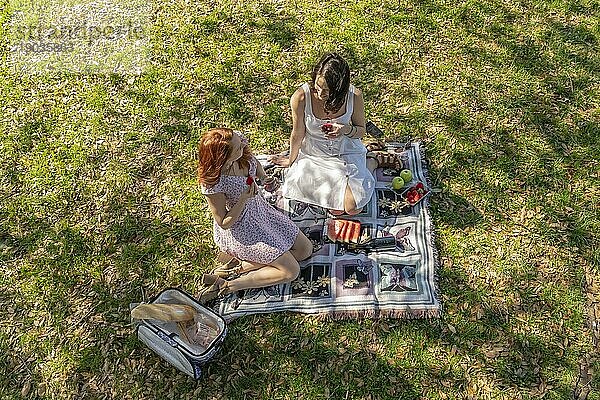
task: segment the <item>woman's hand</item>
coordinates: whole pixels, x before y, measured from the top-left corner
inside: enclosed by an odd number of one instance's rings
[[[278,155],[276,155],[269,158],[269,161],[275,164],[285,168],[289,167],[291,165],[290,158],[286,156]]]
[[[351,130],[352,129],[350,124],[345,124],[335,123],[336,122],[329,124],[332,126],[331,131],[327,132],[324,132],[327,139],[331,140],[343,135],[347,135]]]
[[[247,186],[249,187],[245,190],[245,192],[244,190],[240,196],[240,201],[244,201],[244,202],[253,197],[258,193],[257,186],[255,182],[252,182],[252,184]]]

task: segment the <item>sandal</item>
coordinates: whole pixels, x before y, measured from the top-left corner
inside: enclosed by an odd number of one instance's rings
[[[399,171],[403,169],[403,163],[399,156],[393,153],[385,152],[374,151],[366,154],[366,157],[373,159],[377,161],[377,168],[391,168],[395,169]]]
[[[221,278],[229,280],[234,278],[242,274],[242,262],[240,259],[233,257],[232,259],[225,263],[211,270],[210,274],[215,275]]]
[[[203,286],[199,294],[198,299],[199,303],[204,304],[219,297],[225,296],[230,293],[228,285],[228,281],[216,275],[204,274],[202,277],[202,282]]]
[[[387,149],[386,148],[385,144],[375,139],[369,139],[364,142],[364,144],[366,148],[369,152],[381,151],[385,151]]]

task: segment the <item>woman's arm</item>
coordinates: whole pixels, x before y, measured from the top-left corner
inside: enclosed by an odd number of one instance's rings
[[[292,130],[290,138],[290,149],[288,157],[274,156],[270,161],[284,167],[289,167],[296,159],[306,132],[305,130],[304,115],[305,94],[303,89],[299,88],[292,96],[290,100],[291,111],[292,113]]]
[[[354,95],[354,100],[353,113],[351,117],[351,121],[346,125],[335,123],[333,124],[335,128],[329,135],[330,138],[335,138],[343,134],[348,137],[354,139],[362,138],[366,132],[366,124],[365,117],[364,102],[361,89],[355,88]]]
[[[353,113],[351,118],[352,124],[355,128],[351,136],[354,138],[362,138],[366,133],[366,127],[365,112],[363,95],[360,89],[356,88],[354,95],[354,106]]]
[[[306,99],[305,98],[305,94],[304,89],[300,88],[291,96],[290,103],[292,114],[292,131],[290,139],[290,153],[289,157],[290,161],[289,165],[293,164],[298,155],[300,147],[305,136],[306,131],[304,119],[304,108]]]
[[[220,227],[224,229],[229,229],[239,218],[247,200],[257,194],[255,182],[251,185],[249,185],[247,190],[243,192],[236,204],[228,211],[226,207],[226,199],[224,193],[206,194],[208,204],[215,220]]]
[[[257,162],[256,171],[256,175],[259,179],[263,180],[266,178],[266,174],[262,165],[255,157],[256,164]]]
[[[348,127],[348,130],[345,134],[349,135],[352,138],[361,138],[365,135],[366,131],[366,127],[365,112],[363,95],[361,90],[355,87],[354,96],[354,104],[353,113],[351,117],[351,126]]]

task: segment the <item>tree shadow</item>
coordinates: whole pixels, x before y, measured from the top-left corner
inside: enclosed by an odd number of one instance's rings
[[[445,193],[436,194],[431,202],[431,206],[435,222],[455,227],[459,229],[463,229],[467,227],[474,227],[484,222],[484,217],[474,206],[461,196],[449,192]]]
[[[84,346],[75,362],[74,382],[82,387],[109,375],[114,387],[87,388],[99,397],[111,396],[112,390],[133,395],[142,394],[148,385],[156,390],[156,399],[195,392],[217,396],[224,390],[233,398],[269,396],[268,383],[275,375],[291,394],[298,387],[313,385],[315,396],[325,397],[325,388],[330,387],[330,397],[345,398],[347,390],[366,397],[368,390],[398,388],[388,398],[416,398],[427,383],[444,390],[439,381],[449,378],[461,391],[467,387],[467,374],[461,369],[426,365],[426,357],[414,355],[422,365],[390,350],[401,349],[398,332],[411,339],[411,345],[452,348],[497,371],[503,387],[530,387],[544,376],[533,363],[538,359],[546,370],[555,366],[573,371],[577,368],[554,355],[554,350],[541,334],[524,335],[513,331],[518,329],[513,310],[490,306],[470,325],[467,320],[492,291],[470,285],[467,273],[451,269],[441,271],[441,285],[447,298],[446,305],[466,323],[454,323],[455,333],[444,326],[451,319],[451,313],[437,325],[428,321],[400,321],[388,332],[378,323],[324,323],[315,334],[296,316],[248,317],[235,322],[223,350],[206,369],[209,379],[198,384],[184,378],[136,340],[128,324],[128,303],[140,300],[142,286],[152,295],[166,285],[184,284],[193,290],[195,277],[208,267],[210,247],[204,239],[197,249],[181,249],[211,235],[208,231],[197,233],[198,226],[183,219],[160,220],[148,216],[148,196],[141,200],[137,193],[116,193],[104,201],[109,210],[102,217],[114,222],[102,233],[82,231],[73,226],[58,229],[42,218],[13,224],[28,233],[20,237],[11,232],[6,211],[0,209],[0,243],[11,248],[10,259],[22,260],[48,237],[54,241],[45,247],[52,257],[39,257],[30,268],[41,272],[37,298],[23,297],[11,286],[6,294],[20,310],[34,309],[36,302],[45,302],[51,325],[64,326],[49,343],[54,347]],[[493,43],[509,55],[508,59],[477,47],[463,49],[476,62],[484,62],[500,69],[507,64],[536,77],[549,95],[530,92],[503,98],[510,112],[523,111],[522,125],[546,138],[553,151],[533,149],[526,152],[515,143],[519,132],[502,127],[481,138],[466,108],[441,111],[424,122],[425,111],[393,116],[393,121],[407,122],[418,136],[421,124],[439,120],[449,134],[472,148],[453,148],[447,165],[434,162],[430,167],[432,179],[441,182],[455,173],[474,174],[478,167],[516,178],[516,185],[540,192],[554,191],[560,185],[546,177],[585,168],[598,142],[599,123],[582,117],[572,125],[564,124],[576,102],[585,102],[585,91],[592,91],[599,68],[597,56],[587,50],[598,45],[593,32],[585,26],[551,22],[540,38],[554,42],[559,59],[549,57],[540,41],[515,35],[511,25],[519,24],[518,16],[497,2],[493,4],[505,24],[491,24],[487,32],[475,29],[468,32]],[[270,72],[233,64],[228,64],[199,90],[177,78],[179,87],[164,96],[159,76],[141,77],[156,84],[149,90],[130,90],[131,100],[149,107],[149,120],[158,124],[158,128],[138,142],[154,142],[165,160],[179,148],[171,140],[189,143],[195,134],[186,121],[201,116],[203,126],[225,119],[242,126],[259,114],[248,104],[246,94],[270,83]],[[363,53],[348,45],[348,58],[358,83],[362,83],[367,98],[386,93],[385,84],[370,78],[375,67],[394,78],[405,72],[408,61],[389,57],[374,44]],[[598,242],[589,222],[570,212],[556,209],[556,217],[566,225],[558,229],[542,221],[536,228],[541,241],[562,243],[595,265],[587,249]],[[481,212],[456,191],[449,190],[432,199],[434,222],[462,228],[489,222],[489,211]],[[252,30],[284,49],[294,49],[299,38],[299,19],[272,11],[261,20],[256,16]],[[541,302],[528,285],[515,291],[522,312],[535,316],[556,314],[562,307],[558,302]],[[269,130],[285,131],[290,127],[281,109],[288,97],[271,102],[257,124]],[[485,181],[475,184],[482,196],[509,203],[512,187],[497,187]],[[24,126],[20,151],[31,150],[33,134],[47,130],[46,121],[34,121]],[[546,175],[531,180],[518,178],[527,158],[537,156]],[[148,159],[132,172],[136,180],[149,179],[155,169],[171,167]],[[508,351],[486,362],[479,348],[496,344],[503,337]],[[572,146],[588,147],[573,163],[552,163],[560,157],[572,157]],[[484,19],[465,10],[461,14],[466,26],[482,26]],[[427,27],[415,33],[418,42],[435,28],[425,11],[420,18]],[[221,22],[213,20],[200,27],[199,35],[218,33]],[[583,68],[584,73],[572,75],[559,68],[561,60]],[[78,341],[61,341],[72,327],[85,327]],[[105,109],[107,117],[119,117],[118,105],[107,102],[96,106]],[[28,364],[31,368],[51,352],[41,347]],[[569,12],[594,12],[579,2],[568,3]],[[570,388],[563,384],[554,390],[557,396],[570,397]],[[426,1],[419,10],[436,12],[439,3]],[[118,162],[128,162],[129,153],[107,154]],[[536,274],[516,277],[512,285],[536,279]],[[348,343],[332,343],[343,335],[359,338]],[[317,377],[314,373],[320,364],[333,370]],[[34,325],[24,314],[19,316],[25,329]],[[485,93],[475,93],[478,104],[487,104]],[[569,279],[568,290],[578,291],[577,279]],[[417,94],[410,87],[399,91],[408,98]],[[205,56],[207,50],[189,45],[190,51]],[[232,85],[217,80],[231,75],[237,77]],[[25,371],[6,385],[17,387]],[[432,51],[429,43],[422,44],[420,55]],[[387,350],[366,350],[368,346],[385,345]],[[184,264],[177,270],[168,260],[179,260]],[[71,209],[86,206],[85,201],[76,200]],[[309,72],[293,70],[292,79]],[[85,218],[97,217],[95,209],[88,211]],[[568,337],[561,331],[556,338],[557,342]],[[342,386],[330,386],[332,381],[344,382]],[[420,386],[412,374],[426,382]],[[69,295],[80,303],[70,305]],[[12,343],[1,338],[3,347]],[[585,218],[598,216],[594,210]],[[89,268],[77,269],[89,261]],[[398,382],[384,380],[394,376]],[[183,165],[181,175],[189,172]]]
[[[298,36],[299,32],[298,27],[299,22],[297,18],[288,14],[283,10],[277,10],[270,5],[264,4],[259,14],[261,16],[251,20],[248,25],[252,28],[257,29],[260,33],[265,32],[266,39],[276,44],[283,50],[291,50],[296,44],[298,40]]]
[[[304,396],[333,398],[358,397],[372,395],[381,398],[413,399],[418,397],[421,389],[414,381],[411,371],[403,365],[396,365],[393,359],[381,356],[375,348],[377,344],[385,342],[391,336],[375,326],[357,327],[355,322],[320,322],[317,329],[312,331],[295,316],[286,313],[255,317],[243,317],[231,324],[232,333],[238,340],[226,344],[214,363],[209,366],[210,373],[221,374],[223,370],[234,368],[244,372],[243,376],[231,375],[224,389],[227,398],[242,398],[241,390],[253,398],[272,398],[275,390],[274,384],[264,384],[271,381],[273,368],[279,369],[283,379],[288,374],[294,374],[280,384],[279,389],[293,397]],[[258,355],[259,359],[244,358],[244,354]],[[257,370],[252,367],[257,364],[266,366],[264,370]],[[353,332],[353,337],[342,336],[349,330]],[[297,392],[297,387],[304,387],[302,393]],[[335,341],[341,336],[345,342]],[[211,393],[213,388],[208,388],[207,393]],[[291,333],[290,324],[295,328]],[[268,330],[268,336],[263,335]]]
[[[566,340],[573,339],[574,331],[562,331],[558,333],[550,334],[554,329],[543,330],[529,329],[523,318],[546,318],[566,311],[560,302],[545,300],[531,289],[529,282],[539,282],[541,278],[532,268],[533,277],[516,276],[512,282],[506,285],[507,290],[504,295],[491,288],[474,287],[474,280],[458,269],[446,268],[441,272],[440,284],[446,287],[445,296],[450,299],[446,302],[447,314],[452,314],[454,321],[462,321],[453,328],[452,334],[443,338],[464,354],[469,354],[485,366],[483,370],[492,372],[499,389],[508,388],[516,389],[521,393],[525,390],[534,391],[543,382],[553,384],[553,393],[571,393],[570,382],[549,381],[548,374],[559,370],[576,371],[578,366],[562,355],[569,350],[567,345],[560,353],[558,348]],[[561,318],[557,317],[553,323],[558,324]],[[513,285],[518,287],[516,292],[512,291]],[[575,283],[572,289],[577,289]]]

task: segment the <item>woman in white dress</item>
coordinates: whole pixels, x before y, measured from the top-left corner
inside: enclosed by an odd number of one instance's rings
[[[290,141],[289,157],[273,157],[272,162],[290,169],[286,172],[283,193],[285,197],[326,208],[336,215],[346,213],[352,215],[358,214],[370,200],[375,188],[375,181],[372,172],[378,164],[376,159],[366,158],[367,150],[360,139],[366,132],[365,126],[364,103],[361,90],[350,84],[350,76],[348,64],[342,57],[335,53],[329,53],[322,57],[313,69],[310,83],[303,84],[291,97],[291,103],[293,126]]]

